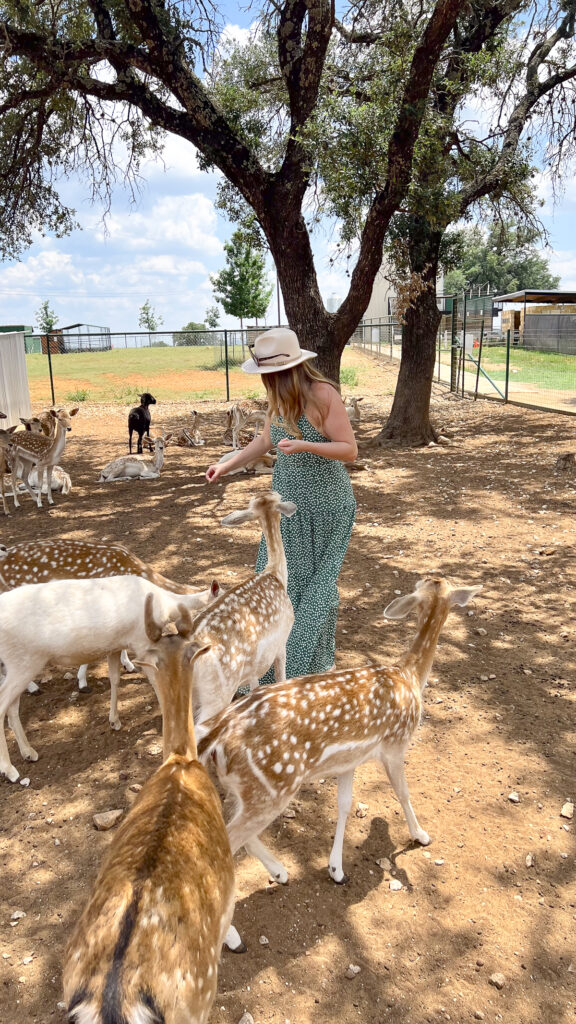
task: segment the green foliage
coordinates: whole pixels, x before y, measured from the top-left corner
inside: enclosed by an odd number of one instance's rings
[[[250,232],[240,228],[235,231],[230,241],[225,243],[226,265],[217,275],[211,276],[215,296],[227,314],[240,318],[241,322],[247,317],[261,318],[265,316],[272,294],[273,288],[267,285],[264,255],[254,247],[254,242]]]
[[[173,342],[175,346],[204,346],[213,342],[214,336],[207,332],[205,323],[198,323],[191,321],[183,327],[180,332],[173,334]]]
[[[488,285],[497,295],[530,288],[543,289],[557,289],[561,278],[551,275],[547,258],[534,246],[539,233],[528,226],[507,222],[491,224],[487,232],[478,226],[471,226],[449,234],[457,243],[460,253],[457,264],[445,277],[445,293],[450,294],[466,290],[474,285]]]
[[[46,335],[51,332],[58,322],[58,317],[50,307],[48,300],[44,300],[35,314],[35,319],[41,334]]]
[[[163,319],[155,310],[148,299],[147,299],[139,309],[139,317],[138,322],[139,326],[150,332],[155,332],[163,323]]]
[[[220,312],[217,305],[215,304],[207,308],[205,315],[205,321],[207,326],[212,329],[216,329],[218,327],[220,318]]]
[[[352,367],[341,367],[340,372],[340,383],[348,387],[356,387],[358,384],[358,373],[356,369]]]
[[[90,397],[90,391],[84,388],[78,388],[66,394],[66,401],[71,403],[82,402],[88,401]]]

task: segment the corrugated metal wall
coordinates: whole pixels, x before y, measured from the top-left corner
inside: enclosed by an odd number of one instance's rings
[[[25,356],[24,332],[0,334],[0,410],[6,414],[7,420],[0,420],[0,427],[12,426],[19,423],[19,416],[30,417],[31,411],[27,371]]]

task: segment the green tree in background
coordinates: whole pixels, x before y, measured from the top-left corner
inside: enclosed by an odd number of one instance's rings
[[[539,236],[535,229],[527,225],[516,225],[510,222],[491,224],[487,232],[477,225],[450,234],[455,235],[459,245],[461,255],[457,266],[446,274],[444,284],[445,294],[460,293],[475,285],[489,285],[491,290],[498,295],[531,288],[553,290],[558,288],[561,278],[550,273],[548,260],[535,244]]]
[[[242,330],[244,318],[263,318],[267,311],[273,289],[267,282],[264,255],[254,245],[254,240],[245,229],[239,228],[233,234],[231,240],[224,245],[226,256],[226,265],[218,274],[211,276],[215,296],[227,314],[239,318]]]
[[[148,299],[147,299],[139,309],[139,318],[138,322],[139,326],[150,332],[155,332],[163,323],[163,319],[155,310]]]
[[[220,317],[220,312],[217,305],[215,304],[207,308],[205,315],[205,321],[208,327],[212,329],[216,329],[219,325]]]
[[[173,334],[173,341],[175,346],[190,346],[211,344],[212,339],[212,335],[206,331],[206,324],[192,321],[182,327],[181,332]]]
[[[47,335],[51,332],[58,322],[58,317],[52,309],[50,308],[48,300],[44,300],[35,314],[35,319],[40,331],[41,335]]]

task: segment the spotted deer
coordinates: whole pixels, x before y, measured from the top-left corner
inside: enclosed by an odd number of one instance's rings
[[[454,588],[445,579],[427,579],[418,583],[413,593],[393,601],[383,612],[390,619],[401,619],[414,611],[419,629],[408,651],[391,665],[373,665],[345,671],[335,671],[298,678],[264,688],[236,702],[202,725],[198,733],[199,758],[205,763],[213,760],[221,787],[234,808],[227,827],[233,854],[242,847],[261,861],[274,879],[284,884],[289,878],[285,866],[260,842],[259,835],[284,810],[303,784],[323,776],[338,776],[338,822],[329,862],[330,877],[339,884],[347,881],[341,858],[346,821],[352,802],[355,767],[374,759],[381,761],[404,812],[411,838],[425,846],[431,839],[420,826],[411,805],[404,769],[404,755],[421,718],[423,692],[430,672],[441,628],[454,605],[465,606],[482,587]]]
[[[53,469],[59,462],[65,448],[67,434],[72,428],[71,418],[79,412],[77,407],[68,411],[63,408],[50,410],[50,415],[55,423],[54,437],[48,437],[43,434],[25,430],[12,435],[10,443],[13,460],[13,479],[20,478],[30,494],[36,501],[38,507],[42,508],[42,480],[45,472],[48,504],[54,504],[51,491],[51,481]],[[31,470],[35,467],[37,471],[39,485],[35,491],[29,481]],[[13,489],[15,507],[19,507],[16,485]],[[5,446],[4,439],[0,437],[0,445]]]
[[[256,458],[245,465],[233,470],[227,474],[229,476],[240,473],[252,473],[258,475],[272,475],[276,461],[276,455],[265,454]],[[233,450],[224,454],[219,460],[220,464],[228,462],[237,455],[237,450]]]
[[[101,472],[98,482],[111,482],[135,479],[157,479],[160,475],[164,462],[164,449],[172,434],[163,434],[154,438],[154,458],[150,459],[137,455],[121,456],[108,463]]]
[[[136,575],[174,594],[198,595],[198,609],[217,597],[220,589],[217,582],[213,581],[209,591],[201,591],[199,587],[176,582],[155,571],[151,566],[120,544],[109,544],[63,539],[40,541],[24,541],[7,548],[0,544],[0,592],[12,590],[25,584],[41,583],[56,579],[83,579],[112,576]],[[111,724],[116,728],[120,728],[115,687],[112,683]],[[78,684],[80,689],[87,689],[87,665],[82,665],[78,671]],[[125,650],[120,655],[122,664],[127,671],[134,670]],[[30,692],[38,691],[38,687],[34,682],[27,687]]]
[[[69,1021],[84,1024],[107,1021],[157,1024],[206,1024],[216,992],[220,949],[232,917],[234,896],[234,866],[217,793],[204,767],[198,762],[192,719],[192,667],[199,650],[187,641],[193,629],[187,609],[181,607],[177,636],[161,636],[161,625],[154,621],[151,598],[146,598],[145,625],[149,646],[142,660],[161,702],[165,762],[145,783],[129,813],[107,849],[91,895],[69,941],[64,957],[63,986]]]
[[[12,474],[13,464],[12,434],[17,430],[16,425],[5,429],[0,429],[0,487],[3,509],[5,515],[9,515],[8,506],[6,501],[5,482],[5,477]],[[6,419],[7,415],[0,411],[0,419]],[[12,489],[14,491],[16,484],[13,478]],[[17,501],[15,501],[15,507],[17,507]]]
[[[200,658],[195,687],[195,719],[197,723],[213,715],[227,705],[240,685],[248,685],[253,689],[258,686],[258,680],[273,664],[276,681],[285,680],[286,642],[294,622],[294,612],[286,591],[287,569],[280,528],[281,515],[292,516],[296,511],[296,504],[282,500],[277,492],[268,492],[251,499],[247,509],[232,512],[222,520],[223,524],[233,526],[256,520],[261,524],[267,547],[268,561],[264,571],[233,587],[196,617],[194,639],[197,644],[211,648]]]
[[[267,400],[255,400],[251,401],[242,401],[234,404],[226,413],[227,423],[223,442],[232,444],[233,449],[240,448],[247,433],[248,428],[252,428],[252,438],[257,436],[259,428],[264,425],[266,417]]]

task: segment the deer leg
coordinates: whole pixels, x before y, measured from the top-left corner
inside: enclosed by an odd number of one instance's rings
[[[347,819],[351,808],[353,796],[353,790],[354,768],[338,777],[337,799],[338,803],[338,816],[336,832],[329,860],[329,870],[331,878],[338,884],[344,884],[349,880],[343,869],[342,859],[343,843]]]
[[[126,672],[135,672],[135,667],[129,658],[128,654],[126,650],[122,650],[120,656],[122,665]]]
[[[51,491],[51,485],[53,466],[50,464],[48,464],[45,469],[46,474],[47,494],[47,499],[49,504],[54,504]],[[40,492],[42,491],[42,480],[39,480]]]
[[[87,674],[87,670],[88,666],[85,664],[80,666],[78,670],[77,675],[78,688],[83,691],[88,690]]]
[[[274,880],[282,885],[288,883],[288,872],[282,863],[276,859],[269,849],[263,844],[259,838],[255,837],[245,842],[244,846],[248,854],[259,859]]]
[[[286,681],[286,647],[284,646],[282,650],[274,660],[273,664],[274,668],[274,674],[275,682]]]
[[[37,469],[38,476],[40,484],[36,493],[29,482],[29,475],[33,465],[22,461],[20,475],[25,487],[30,495],[36,502],[38,508],[42,508],[42,487],[40,479],[40,470]]]
[[[18,744],[20,752],[23,758],[30,761],[38,761],[38,754],[34,748],[30,745],[23,728],[19,715],[20,694],[17,699],[8,707],[8,723],[14,734]]]
[[[26,681],[33,673],[33,666],[24,666],[22,673],[8,670],[0,685],[0,773],[6,776],[10,782],[16,782],[20,776],[18,771],[12,764],[9,756],[5,733],[5,719],[7,710],[11,726],[14,721],[14,710],[15,696],[19,696],[26,686]],[[18,707],[16,703],[16,719],[18,716]]]
[[[410,801],[408,786],[405,775],[404,762],[404,750],[399,751],[381,751],[380,756],[392,787],[403,809],[411,838],[425,846],[431,842],[429,835],[420,827]]]
[[[2,497],[3,510],[5,515],[9,515],[8,507],[7,505],[5,493],[5,477],[3,472],[0,476],[1,491]]]
[[[245,953],[247,948],[240,936],[236,928],[232,925],[230,925],[226,933],[223,944],[234,953]]]
[[[109,718],[110,724],[113,729],[118,730],[121,728],[121,722],[118,713],[118,686],[120,681],[121,667],[120,652],[115,652],[108,655],[108,659],[109,677],[111,689],[111,698]]]

